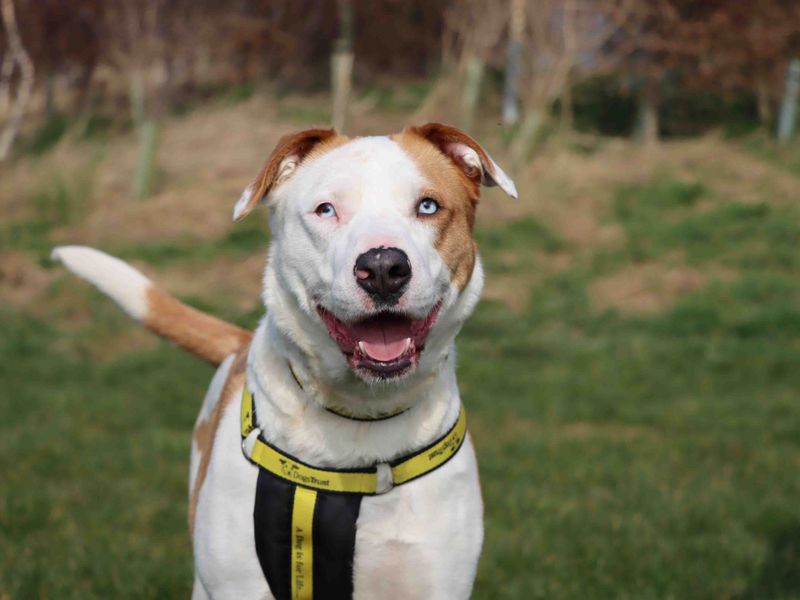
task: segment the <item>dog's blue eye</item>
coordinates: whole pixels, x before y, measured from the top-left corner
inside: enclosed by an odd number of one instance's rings
[[[417,209],[417,213],[421,215],[430,215],[434,214],[439,211],[440,206],[434,199],[430,198],[423,198],[419,203]]]
[[[315,209],[315,213],[319,216],[323,218],[331,218],[337,216],[336,210],[332,204],[327,202],[321,204]]]

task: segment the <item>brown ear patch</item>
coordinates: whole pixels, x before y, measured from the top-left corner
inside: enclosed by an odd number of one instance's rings
[[[454,127],[439,123],[429,123],[424,125],[410,128],[410,131],[429,141],[443,151],[451,144],[463,144],[476,152],[482,166],[459,163],[469,178],[481,183],[483,176],[483,169],[487,170],[488,177],[493,178],[496,174],[494,170],[494,164],[492,160],[480,144],[469,135]]]
[[[509,197],[518,198],[518,192],[513,181],[494,161],[479,143],[469,135],[454,127],[439,123],[429,123],[421,126],[410,128],[410,131],[429,141],[436,146],[456,164],[460,167],[467,176],[485,186],[499,186]]]
[[[286,135],[281,138],[253,183],[252,194],[256,201],[263,199],[269,192],[279,176],[279,169],[282,162],[287,158],[295,154],[300,162],[315,146],[337,135],[333,129],[313,129]]]
[[[412,128],[391,137],[412,159],[430,184],[429,194],[445,209],[429,218],[435,225],[437,232],[435,247],[450,271],[452,283],[462,291],[470,279],[475,264],[476,246],[472,236],[475,218],[475,211],[479,196],[480,174],[470,174],[458,166],[433,143]]]
[[[234,221],[238,221],[245,216],[262,200],[269,194],[273,187],[291,173],[302,161],[328,151],[349,141],[347,136],[339,135],[332,129],[311,129],[283,136],[270,155],[259,173],[254,180],[246,189],[234,208]]]

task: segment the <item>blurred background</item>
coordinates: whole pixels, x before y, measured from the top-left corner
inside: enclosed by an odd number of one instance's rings
[[[188,456],[193,423],[212,370],[133,325],[106,299],[47,260],[56,243],[90,244],[128,260],[185,301],[251,328],[262,313],[258,290],[269,237],[262,212],[233,227],[230,209],[283,133],[332,123],[348,134],[379,134],[436,119],[459,126],[478,139],[515,179],[522,196],[516,203],[489,189],[480,206],[476,235],[488,270],[485,298],[459,338],[459,377],[481,466],[487,530],[475,598],[609,598],[800,599],[800,142],[795,134],[800,90],[800,4],[795,0],[339,0],[3,0],[0,39],[0,598],[186,598],[192,582],[191,550],[186,523]]]

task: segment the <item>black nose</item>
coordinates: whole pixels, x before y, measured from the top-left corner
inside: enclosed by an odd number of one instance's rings
[[[405,252],[397,248],[374,248],[362,254],[356,259],[354,271],[358,284],[376,301],[388,304],[396,304],[411,278],[412,271],[408,257]]]

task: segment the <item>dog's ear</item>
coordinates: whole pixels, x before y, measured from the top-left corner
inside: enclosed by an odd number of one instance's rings
[[[457,128],[438,123],[429,123],[424,125],[410,128],[410,131],[430,141],[459,166],[468,177],[486,186],[498,186],[513,199],[518,197],[515,185],[509,176],[500,168],[483,148],[471,137]]]
[[[256,178],[244,191],[235,205],[233,211],[233,218],[234,222],[241,220],[261,201],[265,199],[276,186],[286,180],[314,147],[323,142],[337,136],[336,132],[332,129],[311,129],[283,136],[268,158],[264,166]]]

